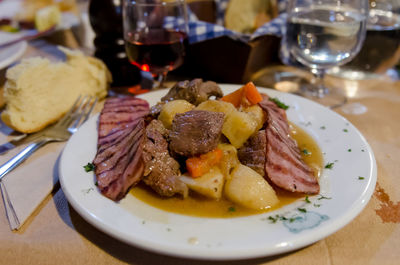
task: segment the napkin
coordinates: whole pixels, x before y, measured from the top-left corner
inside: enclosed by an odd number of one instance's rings
[[[0,185],[4,206],[6,213],[5,215],[8,220],[11,230],[18,230],[40,206],[46,197],[49,196],[55,187],[59,187],[59,180],[58,176],[59,160],[66,142],[51,142],[40,148],[17,167],[4,176]],[[0,118],[0,144],[8,142],[14,137],[15,132],[3,123]],[[20,152],[30,144],[26,144],[17,147],[0,156],[0,166],[5,163]],[[105,100],[101,100],[94,106],[89,119],[101,111]]]
[[[6,211],[6,216],[12,230],[17,230],[23,225],[34,212],[45,198],[50,194],[54,186],[58,181],[58,160],[65,143],[50,143],[39,149],[34,153],[25,161],[16,168],[3,177],[1,185],[1,190]],[[22,145],[0,156],[0,164],[3,164],[27,146],[28,145]],[[12,131],[0,121],[0,143],[4,143],[12,139],[8,135]],[[9,199],[7,202],[7,194]]]

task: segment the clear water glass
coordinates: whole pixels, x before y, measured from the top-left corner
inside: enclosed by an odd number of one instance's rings
[[[327,87],[324,82],[325,71],[333,67],[344,64],[352,60],[361,49],[366,33],[366,24],[368,13],[368,0],[289,0],[288,7],[287,29],[282,44],[286,46],[291,56],[304,66],[310,69],[314,76],[314,80],[310,84],[301,86],[298,93],[319,102],[324,105],[332,107],[340,106],[346,102],[345,94],[333,87]]]

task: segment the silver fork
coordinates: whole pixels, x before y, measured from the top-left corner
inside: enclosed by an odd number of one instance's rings
[[[39,148],[50,142],[62,142],[68,140],[71,135],[76,132],[80,125],[87,120],[97,101],[97,98],[88,96],[83,97],[79,96],[69,111],[56,123],[41,131],[35,141],[27,146],[23,150],[0,167],[0,186],[3,200],[6,211],[7,217],[9,221],[11,229],[14,230],[20,226],[20,223],[7,192],[6,188],[2,180],[4,176],[24,161]]]

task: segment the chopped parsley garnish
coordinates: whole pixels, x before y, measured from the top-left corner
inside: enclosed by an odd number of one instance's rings
[[[88,165],[83,166],[86,172],[94,171],[95,167],[94,164],[90,163],[86,164]]]
[[[236,210],[236,208],[232,206],[228,208],[228,211],[231,212],[235,212]]]
[[[326,169],[332,169],[334,164],[333,162],[329,162],[331,163],[327,163],[325,166]]]
[[[305,213],[308,211],[304,208],[298,208],[297,207],[298,211]]]
[[[358,179],[360,180],[364,180],[366,178],[359,176]]]
[[[346,150],[349,152],[350,152],[353,150],[351,149]]]
[[[269,220],[273,223],[276,223],[278,220],[278,218],[271,216],[269,216],[268,219]]]
[[[95,186],[98,186],[98,181],[96,181],[95,184]]]
[[[87,194],[94,190],[93,188],[88,188],[90,189],[86,189],[82,190],[85,194]]]
[[[275,103],[278,107],[283,109],[286,110],[290,107],[279,100],[279,99],[275,97],[276,98],[269,98],[269,100]]]
[[[348,129],[343,129],[343,132],[348,132]]]
[[[315,204],[314,202],[313,206],[318,208],[319,206],[320,208],[321,204]]]
[[[308,196],[305,197],[305,202],[307,203],[311,203],[311,201],[310,201]]]
[[[270,223],[276,223],[278,221],[285,221],[290,220],[286,217],[281,215],[277,215],[273,216],[269,216],[267,219],[270,221],[272,222]]]
[[[311,152],[306,149],[304,149],[303,148],[302,153],[306,155],[311,155]]]
[[[297,214],[297,216],[290,217],[286,217],[282,215],[278,215],[278,214],[274,216],[269,216],[269,217],[264,219],[264,218],[261,220],[268,220],[272,223],[275,223],[279,221],[285,221],[291,223],[295,221],[299,218],[300,218]],[[304,208],[298,208],[298,210],[304,213],[308,211]]]
[[[321,126],[320,129],[325,130],[326,128],[326,126]]]
[[[313,124],[309,121],[307,122],[301,122],[299,123],[307,127],[312,125]]]
[[[326,199],[330,200],[332,198],[328,197],[325,196],[321,195],[319,195],[321,196],[317,199],[319,200]]]

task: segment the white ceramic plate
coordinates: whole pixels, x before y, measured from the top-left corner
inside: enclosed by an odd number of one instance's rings
[[[87,221],[104,232],[129,244],[160,253],[183,257],[203,259],[240,259],[274,255],[303,247],[319,240],[333,233],[348,223],[360,213],[370,199],[376,183],[376,164],[372,150],[360,132],[344,118],[328,109],[306,99],[293,95],[266,89],[259,89],[273,97],[277,97],[290,106],[287,112],[289,120],[307,131],[318,143],[324,155],[325,164],[333,163],[332,169],[324,169],[320,180],[321,188],[321,195],[309,197],[311,203],[300,200],[276,211],[252,216],[225,219],[213,218],[198,218],[166,212],[148,205],[129,194],[117,204],[100,194],[95,185],[94,174],[85,172],[82,166],[93,160],[96,152],[97,136],[97,116],[89,120],[70,139],[63,152],[59,168],[61,185],[67,198],[76,211]],[[142,95],[152,106],[167,91],[163,90]],[[225,93],[231,92],[240,86],[234,85],[221,85]],[[275,219],[277,214],[280,218],[275,223],[270,219]],[[299,211],[298,208],[305,208],[306,212]]]
[[[0,70],[8,66],[13,63],[21,57],[24,53],[27,47],[27,43],[26,41],[22,41],[13,45],[8,46],[4,48],[0,48]],[[0,31],[0,44],[13,40],[20,37],[20,36],[21,35],[17,34],[8,33]]]
[[[10,65],[20,58],[24,53],[27,47],[27,41],[22,41],[0,49],[0,70]],[[4,18],[8,19],[13,18],[18,11],[24,7],[22,1],[10,0],[4,0],[0,2],[0,19]],[[79,18],[75,14],[68,12],[63,12],[61,16],[61,20],[60,24],[57,28],[57,30],[65,30],[70,28],[79,24]],[[33,34],[34,30],[25,30],[15,33],[11,33],[0,31],[0,45],[20,38],[27,34]]]
[[[0,49],[0,70],[10,65],[20,58],[24,53],[27,47],[27,41],[23,41],[16,43]],[[18,11],[23,8],[23,2],[14,0],[4,0],[0,2],[0,19],[4,18],[7,19],[13,18]],[[66,30],[78,25],[79,25],[79,18],[74,14],[70,12],[63,12],[61,15],[61,20],[60,24],[55,30]],[[23,30],[16,33],[11,33],[0,31],[0,45],[14,40],[19,39],[25,35],[35,34],[37,30]]]

